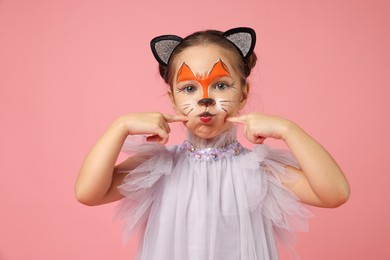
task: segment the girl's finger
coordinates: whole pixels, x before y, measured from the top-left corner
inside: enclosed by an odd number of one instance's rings
[[[158,130],[157,128],[156,134],[153,134],[147,137],[146,140],[150,142],[157,142],[161,144],[166,144],[168,141],[169,135],[167,131],[161,128],[159,128]]]
[[[181,122],[188,121],[188,117],[184,115],[174,115],[166,114],[162,114],[163,117],[165,121],[169,123],[176,122]]]
[[[251,130],[251,129],[246,126],[245,125],[244,131],[244,135],[248,140],[249,141],[254,144],[263,144],[266,139],[265,137],[258,135],[252,131]]]
[[[161,120],[159,125],[159,129],[160,128],[165,131],[165,132],[169,134],[171,131],[170,127],[167,121],[164,120],[166,119],[162,120]]]
[[[247,119],[247,116],[245,115],[241,115],[243,116],[233,117],[228,117],[224,120],[227,122],[236,123],[245,124]]]
[[[158,129],[157,134],[161,139],[159,142],[161,144],[166,144],[168,142],[169,134],[163,129]]]
[[[257,144],[263,144],[266,139],[267,138],[263,137],[259,136],[260,137],[256,137],[254,140],[254,143]]]
[[[152,136],[148,136],[146,139],[146,141],[151,142],[160,142],[162,140],[160,136],[158,135],[150,135]]]

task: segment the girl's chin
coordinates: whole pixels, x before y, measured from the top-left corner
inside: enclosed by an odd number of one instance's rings
[[[186,128],[195,135],[201,138],[208,139],[213,138],[217,136],[225,131],[232,126],[232,124],[227,122],[221,121],[223,122],[217,122],[209,123],[211,122],[203,123],[199,120],[201,122],[193,122],[189,121],[185,123]]]

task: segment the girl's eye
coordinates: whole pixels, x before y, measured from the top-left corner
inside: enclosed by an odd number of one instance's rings
[[[184,86],[184,87],[180,89],[180,91],[188,93],[192,93],[196,91],[196,87],[192,85],[188,85]]]
[[[220,82],[218,83],[213,87],[217,90],[224,90],[228,88],[229,86],[228,84],[223,82]]]

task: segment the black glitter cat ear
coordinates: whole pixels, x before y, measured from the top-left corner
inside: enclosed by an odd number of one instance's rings
[[[245,27],[237,27],[239,28],[234,28],[227,31],[223,34],[226,39],[227,39],[235,45],[239,50],[245,59],[251,55],[253,53],[256,42],[256,35],[255,31],[251,28]]]
[[[159,64],[163,66],[167,66],[169,60],[172,53],[176,47],[180,44],[183,39],[181,37],[173,35],[164,35],[153,38],[150,43],[153,54],[155,58],[159,63]]]

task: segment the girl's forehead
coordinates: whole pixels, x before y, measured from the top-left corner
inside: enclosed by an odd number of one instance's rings
[[[220,60],[228,67],[229,71],[232,71],[232,68],[230,60],[226,55],[226,53],[217,46],[211,45],[202,45],[198,46],[190,47],[184,51],[177,56],[175,60],[175,75],[184,63],[189,67],[190,67],[193,72],[199,74],[209,73],[216,63]]]

